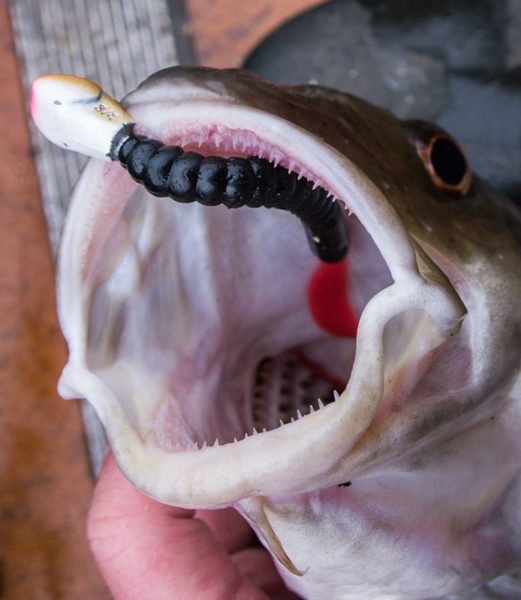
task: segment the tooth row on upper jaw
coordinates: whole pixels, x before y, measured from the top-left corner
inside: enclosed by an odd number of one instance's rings
[[[284,426],[304,418],[309,414],[319,411],[334,403],[340,398],[340,394],[335,390],[333,390],[333,396],[334,398],[332,403],[324,404],[320,398],[317,399],[317,409],[311,404],[309,407],[309,413],[303,415],[300,409],[297,409],[296,413],[296,417],[291,417],[289,422],[284,422],[281,418],[279,421],[279,426],[269,430],[264,427],[260,432],[254,427],[250,433],[245,433],[243,439],[262,434],[279,429]],[[209,444],[205,441],[201,444],[194,442],[187,444],[184,449],[187,450],[204,450],[208,448],[221,446],[217,437],[212,445]],[[233,444],[243,441],[234,437]]]
[[[278,148],[258,137],[252,131],[242,130],[235,130],[216,128],[210,126],[202,129],[200,125],[193,128],[185,128],[178,133],[174,132],[168,135],[168,144],[176,145],[182,148],[193,145],[200,149],[207,145],[217,154],[220,150],[227,153],[236,152],[244,157],[253,156],[267,160],[276,167],[280,165],[290,173],[296,173],[298,180],[304,177],[313,183],[313,188],[322,187],[327,191],[328,187],[322,179]],[[337,198],[330,192],[328,197],[332,202],[336,202]]]

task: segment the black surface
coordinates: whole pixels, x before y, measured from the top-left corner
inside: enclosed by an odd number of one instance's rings
[[[420,2],[411,0],[334,0],[295,18],[266,39],[245,62],[245,67],[275,81],[292,84],[314,82],[351,92],[388,108],[402,118],[419,118],[436,122],[457,138],[465,149],[473,169],[493,185],[517,199],[521,199],[521,0],[432,0]]]

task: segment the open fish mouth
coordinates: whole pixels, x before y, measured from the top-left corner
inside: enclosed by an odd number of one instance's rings
[[[357,164],[316,133],[264,106],[246,104],[219,87],[168,77],[147,82],[126,98],[126,107],[140,131],[165,143],[207,155],[265,158],[325,188],[342,207],[351,244],[347,260],[326,271],[309,250],[304,231],[295,216],[276,210],[176,204],[167,198],[154,198],[119,165],[91,161],[76,187],[62,242],[59,266],[58,312],[71,354],[58,388],[64,397],[87,397],[101,417],[120,467],[139,488],[164,502],[191,507],[221,507],[251,496],[296,494],[349,481],[351,474],[344,459],[360,442],[379,412],[391,410],[398,388],[404,397],[428,366],[430,356],[459,326],[464,308],[443,275],[418,248],[385,195],[385,182],[374,183]],[[339,302],[349,308],[358,322],[356,336],[332,331],[313,310],[322,286],[340,273],[343,290]]]

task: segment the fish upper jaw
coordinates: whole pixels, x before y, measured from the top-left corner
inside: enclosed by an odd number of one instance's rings
[[[199,98],[195,92],[188,94],[189,102],[173,101],[162,94],[160,100],[154,102],[154,96],[145,95],[146,102],[140,101],[139,90],[127,97],[130,102],[136,96],[136,105],[129,109],[137,123],[143,124],[141,130],[171,143],[194,142],[195,132],[206,132],[206,139],[211,138],[212,150],[219,152],[219,147],[214,147],[216,134],[224,140],[227,132],[249,132],[254,139],[250,144],[266,148],[266,157],[270,155],[270,149],[275,151],[275,162],[296,171],[329,190],[333,197],[344,203],[347,214],[355,214],[376,244],[395,282],[423,282],[418,270],[416,251],[404,224],[383,193],[363,172],[337,150],[309,132],[286,120],[261,110],[226,100]],[[436,302],[431,305],[431,316],[444,334],[449,334],[457,329],[465,310],[449,282],[444,281],[445,301],[440,303],[439,310],[435,309]],[[206,144],[204,134],[196,141],[197,145]],[[249,153],[239,145],[235,153]],[[293,167],[289,164],[292,156]]]
[[[130,480],[146,493],[165,502],[181,506],[214,508],[231,504],[249,496],[296,494],[310,489],[339,483],[347,475],[336,468],[370,426],[383,394],[384,328],[395,316],[409,309],[426,311],[442,337],[457,332],[464,310],[456,295],[420,275],[413,246],[404,225],[379,188],[343,155],[317,137],[286,120],[257,109],[224,100],[199,99],[194,91],[191,102],[170,104],[165,98],[128,101],[128,111],[143,130],[169,141],[210,124],[217,131],[250,131],[269,147],[279,149],[322,183],[354,214],[373,239],[386,263],[394,282],[373,297],[361,312],[356,343],[356,354],[348,385],[334,402],[301,418],[265,433],[251,435],[240,441],[209,447],[170,452],[152,442],[149,434],[154,425],[154,416],[166,383],[161,375],[152,376],[138,364],[128,371],[118,372],[118,380],[103,380],[104,369],[95,370],[88,355],[89,334],[88,323],[92,313],[92,291],[103,269],[95,264],[103,259],[99,251],[110,237],[136,187],[117,167],[91,163],[76,190],[63,240],[60,261],[59,309],[61,322],[70,347],[70,358],[60,381],[60,392],[67,397],[85,396],[94,406],[104,424],[117,461]],[[112,286],[112,293],[130,302],[140,285],[139,267],[130,266],[124,269],[119,285]],[[149,405],[140,403],[135,391],[158,399]],[[116,389],[120,385],[128,405],[123,404]]]

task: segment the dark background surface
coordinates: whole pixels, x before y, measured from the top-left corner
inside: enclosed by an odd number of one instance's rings
[[[435,121],[458,139],[463,146],[474,169],[494,187],[521,199],[521,2],[514,0],[431,0],[422,2],[377,0],[334,0],[304,14],[285,24],[265,40],[246,60],[245,66],[272,80],[292,84],[314,82],[348,91],[389,109],[402,118],[418,118]]]

